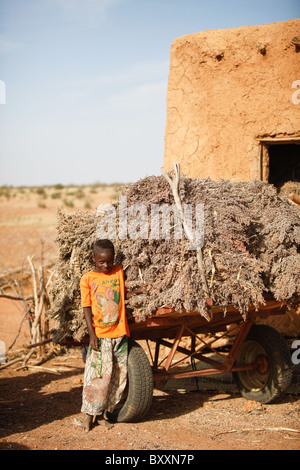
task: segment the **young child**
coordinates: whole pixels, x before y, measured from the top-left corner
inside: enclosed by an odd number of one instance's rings
[[[122,267],[114,264],[114,246],[110,240],[98,240],[94,245],[92,258],[95,265],[94,270],[86,273],[82,276],[80,283],[81,295],[81,301],[90,339],[90,343],[86,359],[83,390],[82,405],[81,411],[86,415],[82,425],[84,431],[89,431],[94,419],[107,411],[112,413],[116,405],[120,400],[126,385],[127,379],[128,338],[130,333],[126,317],[125,304],[125,299],[142,291],[142,287],[131,293],[126,292]]]

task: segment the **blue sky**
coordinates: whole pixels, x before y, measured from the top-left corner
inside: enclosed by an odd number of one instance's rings
[[[166,96],[171,42],[177,37],[205,30],[269,23],[300,17],[300,0],[53,0],[0,0],[0,106],[0,185],[19,185],[85,184],[135,181],[148,175],[159,174],[163,162],[166,115]],[[3,92],[5,83],[5,101]]]

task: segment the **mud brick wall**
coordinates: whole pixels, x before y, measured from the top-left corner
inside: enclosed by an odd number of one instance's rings
[[[209,177],[215,180],[230,178],[236,181],[248,181],[254,179],[268,179],[262,175],[265,171],[261,166],[269,163],[261,161],[261,140],[268,138],[300,138],[300,47],[294,37],[300,38],[300,19],[292,19],[284,22],[223,30],[215,30],[205,31],[177,38],[171,45],[170,66],[167,96],[167,112],[164,165],[166,170],[172,169],[175,161],[180,162],[182,171],[188,177],[204,178]]]

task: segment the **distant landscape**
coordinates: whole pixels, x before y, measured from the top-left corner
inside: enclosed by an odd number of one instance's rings
[[[56,247],[54,242],[56,234],[57,212],[58,207],[67,212],[72,212],[76,210],[96,210],[99,204],[116,201],[122,184],[118,183],[108,184],[98,182],[90,185],[65,185],[58,183],[51,186],[0,186],[0,234],[1,238],[0,251],[0,270],[6,268],[13,268],[21,265],[28,256],[39,256],[43,244],[44,257],[52,259],[56,257]]]
[[[57,211],[59,207],[68,214],[77,210],[92,211],[96,210],[99,204],[117,201],[118,193],[122,185],[118,183],[112,184],[97,183],[89,185],[65,185],[58,183],[50,186],[0,186],[0,277],[5,293],[14,293],[6,289],[4,280],[9,273],[18,277],[14,280],[20,284],[21,273],[29,275],[30,271],[27,257],[31,257],[35,266],[45,265],[47,277],[58,259],[58,248],[55,242],[57,235]],[[12,343],[24,314],[21,303],[1,298],[0,303],[0,337],[7,345]],[[22,333],[18,339],[17,346],[30,342],[27,328],[22,328]],[[30,295],[32,287],[26,283],[26,292]]]
[[[9,201],[13,199],[26,202],[36,202],[37,206],[41,208],[53,207],[53,205],[58,205],[52,203],[51,200],[55,200],[59,201],[59,204],[66,207],[77,207],[90,209],[98,196],[111,199],[116,199],[119,187],[123,185],[119,183],[108,184],[104,183],[95,183],[91,185],[64,185],[59,183],[51,186],[0,186],[0,198]]]

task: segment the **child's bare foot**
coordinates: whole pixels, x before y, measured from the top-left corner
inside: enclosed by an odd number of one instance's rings
[[[105,427],[109,429],[113,427],[114,425],[113,423],[109,421],[105,413],[102,414],[97,416],[96,421],[97,424]]]
[[[93,416],[86,414],[86,415],[81,425],[81,427],[85,432],[89,432],[90,431],[93,419]]]

